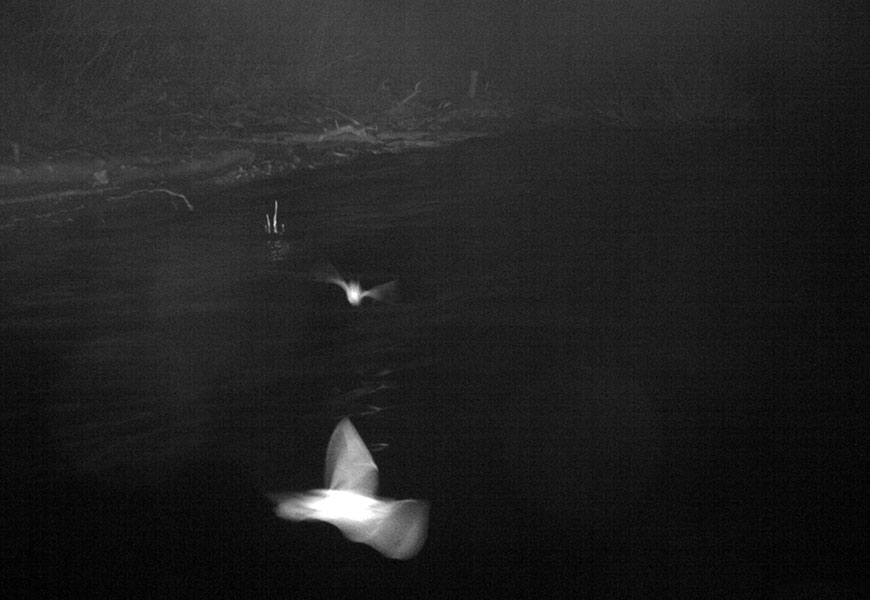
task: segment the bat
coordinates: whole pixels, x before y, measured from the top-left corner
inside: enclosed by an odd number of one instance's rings
[[[343,289],[350,304],[354,306],[359,306],[365,298],[385,302],[391,302],[396,300],[398,293],[398,286],[395,280],[377,286],[365,291],[358,280],[345,280],[333,266],[327,263],[317,269],[315,275],[316,280],[337,285]]]
[[[277,494],[269,497],[276,503],[275,513],[280,518],[293,521],[317,520],[333,524],[351,541],[366,544],[389,558],[404,560],[412,558],[423,548],[428,532],[429,503],[421,500],[396,500],[377,497],[378,469],[368,449],[350,420],[346,418],[338,423],[330,438],[326,455],[325,480],[326,489],[318,489],[299,494]]]

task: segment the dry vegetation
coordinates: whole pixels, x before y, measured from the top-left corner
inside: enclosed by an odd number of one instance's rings
[[[740,80],[743,75],[711,58],[682,56],[679,63],[650,60],[623,73],[589,73],[564,43],[515,40],[515,32],[485,34],[484,26],[500,32],[511,19],[483,3],[452,8],[451,16],[433,20],[430,2],[414,0],[399,5],[345,0],[246,0],[241,2],[146,0],[140,2],[15,0],[16,7],[0,25],[7,58],[0,66],[5,85],[0,100],[0,165],[58,159],[67,156],[110,156],[167,149],[174,155],[217,140],[263,144],[264,136],[291,133],[314,135],[349,133],[360,138],[389,131],[499,130],[573,120],[588,124],[634,128],[667,127],[729,127],[787,118],[794,105],[756,97]],[[474,99],[469,98],[470,72],[480,68]]]
[[[443,118],[445,109],[456,109],[468,73],[453,73],[454,88],[444,85],[449,77],[424,63],[411,41],[417,32],[405,18],[402,32],[388,32],[390,19],[356,3],[334,0],[327,2],[260,2],[259,12],[252,7],[202,2],[198,11],[180,12],[174,2],[147,2],[135,12],[110,9],[111,3],[96,0],[72,3],[53,0],[26,6],[14,25],[7,19],[5,35],[10,60],[0,65],[0,74],[7,83],[0,99],[2,161],[52,158],[63,152],[117,153],[131,148],[190,144],[199,136],[236,137],[267,131],[319,132],[349,124],[408,126]],[[487,95],[483,89],[476,102],[487,103]]]

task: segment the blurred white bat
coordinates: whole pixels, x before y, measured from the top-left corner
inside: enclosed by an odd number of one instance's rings
[[[354,280],[345,280],[331,264],[326,263],[316,268],[315,277],[318,281],[334,284],[342,288],[345,292],[349,303],[354,306],[359,306],[365,298],[385,302],[395,301],[398,293],[397,284],[395,280],[376,286],[368,290],[364,290],[359,282]]]
[[[352,541],[366,544],[389,558],[404,560],[412,558],[420,551],[427,537],[429,507],[428,502],[417,500],[395,500],[377,497],[378,470],[369,451],[349,419],[345,418],[336,426],[327,447],[325,477],[327,489],[319,489],[300,494],[280,494],[269,496],[277,505],[275,511],[280,518],[294,521],[315,520],[327,522],[339,528],[346,538]]]

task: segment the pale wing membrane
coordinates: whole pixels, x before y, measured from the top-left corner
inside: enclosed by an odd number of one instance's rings
[[[328,489],[351,491],[368,496],[373,496],[377,493],[378,477],[378,469],[368,449],[349,419],[344,418],[336,427],[330,439],[326,456],[325,484]]]
[[[307,493],[298,493],[268,494],[267,497],[276,505],[275,512],[278,517],[288,520],[295,521],[299,521],[311,519],[317,519],[315,505],[319,495],[314,492]]]
[[[422,548],[427,538],[429,505],[425,502],[414,500],[390,501],[389,512],[381,519],[370,524],[367,538],[364,542],[385,556],[395,559],[404,560],[413,558]]]
[[[394,280],[377,286],[363,293],[363,295],[382,302],[394,302],[398,301],[398,286],[397,281]]]
[[[313,269],[313,273],[315,280],[323,282],[340,284],[344,283],[344,280],[338,271],[331,263],[325,262],[319,264]]]
[[[345,279],[331,263],[324,262],[317,265],[313,270],[315,280],[336,285],[343,289],[350,303],[355,306],[359,305],[363,299],[367,297],[377,301],[386,302],[398,302],[398,283],[394,280],[374,287],[369,290],[364,290],[358,281],[350,281]]]
[[[329,523],[339,528],[348,540],[366,544],[389,558],[404,560],[412,558],[420,551],[427,537],[429,506],[427,502],[415,500],[392,500],[375,497],[377,485],[377,468],[368,450],[351,422],[346,417],[336,427],[329,441],[326,460],[326,484],[330,489],[313,490],[303,494],[278,494],[269,496],[276,504],[276,516],[293,521],[317,520]]]

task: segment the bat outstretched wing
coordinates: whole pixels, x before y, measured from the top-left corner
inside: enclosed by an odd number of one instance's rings
[[[295,521],[313,519],[330,523],[339,528],[349,540],[366,544],[388,557],[401,560],[410,559],[420,551],[426,540],[428,532],[429,503],[424,501],[379,499],[375,496],[378,482],[378,470],[370,453],[350,420],[346,418],[338,423],[329,441],[326,458],[326,484],[328,489],[314,490],[301,494],[272,494],[268,496],[276,503],[276,515],[282,518]]]
[[[365,539],[360,540],[387,557],[400,560],[407,560],[414,556],[422,549],[428,534],[428,526],[429,506],[428,502],[416,500],[384,501],[385,515],[366,524]]]
[[[320,262],[312,270],[313,278],[317,281],[328,283],[333,283],[346,288],[346,283],[344,279],[335,267],[330,262]]]
[[[355,492],[362,495],[372,497],[376,496],[378,481],[378,469],[368,449],[350,420],[346,418],[340,421],[333,432],[328,445],[326,457],[325,484],[329,490],[339,490]]]
[[[398,302],[398,282],[394,280],[389,282],[376,286],[365,292],[364,291],[363,297],[369,297],[375,300],[383,302]]]

